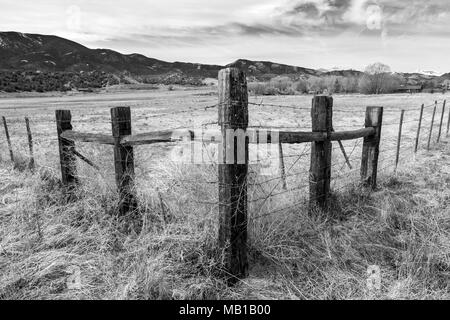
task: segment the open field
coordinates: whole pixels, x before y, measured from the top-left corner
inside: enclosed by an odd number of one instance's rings
[[[87,144],[76,144],[79,151],[100,166],[99,172],[79,161],[78,166],[82,182],[78,201],[70,205],[63,204],[59,183],[59,162],[54,109],[71,109],[73,130],[109,134],[111,129],[109,107],[128,106],[132,108],[133,133],[174,128],[217,128],[217,90],[211,87],[184,90],[145,90],[51,97],[0,98],[0,114],[7,118],[15,154],[26,160],[27,144],[24,117],[29,116],[34,139],[36,164],[42,168],[35,173],[13,171],[3,133],[0,133],[1,176],[5,184],[0,186],[0,298],[113,298],[170,299],[197,298],[342,299],[365,298],[449,298],[450,254],[449,186],[450,182],[450,146],[443,127],[443,143],[435,145],[442,105],[437,110],[430,154],[425,152],[434,101],[447,99],[443,94],[390,95],[373,96],[357,95],[334,95],[333,123],[336,131],[364,127],[365,106],[385,106],[381,146],[381,189],[372,194],[358,188],[362,140],[343,142],[353,167],[348,169],[338,146],[333,144],[332,188],[334,192],[334,208],[330,218],[308,217],[303,201],[308,194],[309,144],[283,146],[288,190],[282,190],[278,173],[269,177],[259,174],[260,162],[251,164],[252,184],[249,188],[249,232],[251,275],[235,288],[228,288],[215,275],[220,267],[220,253],[215,248],[217,229],[217,167],[214,162],[204,165],[190,165],[173,162],[169,155],[177,143],[135,147],[136,189],[144,225],[141,234],[121,235],[109,214],[116,206],[112,147]],[[310,130],[311,120],[309,110],[312,96],[249,97],[253,104],[249,106],[250,126]],[[366,270],[369,265],[381,266],[383,287],[377,291],[367,291]],[[406,109],[402,139],[401,165],[397,173],[393,174],[400,109]],[[66,283],[71,265],[81,268],[81,288],[68,291]],[[421,103],[426,105],[418,155],[414,157],[413,148]],[[214,150],[209,149],[204,158],[210,157]],[[277,152],[270,161],[278,162]]]

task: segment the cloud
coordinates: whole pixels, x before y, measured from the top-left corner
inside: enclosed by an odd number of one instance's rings
[[[450,32],[450,1],[446,0],[234,0],[221,1],[201,0],[129,0],[125,2],[121,0],[40,0],[38,4],[30,0],[2,0],[2,9],[0,13],[0,30],[12,30],[24,32],[51,34],[63,36],[91,47],[107,47],[127,53],[137,52],[167,60],[193,60],[198,62],[227,63],[235,59],[244,57],[269,60],[279,60],[299,65],[327,67],[325,60],[332,61],[328,67],[333,67],[343,60],[348,67],[364,65],[369,60],[397,61],[397,65],[403,68],[414,59],[433,57],[437,60],[436,54],[441,54],[439,63],[444,63],[445,50],[438,50],[437,45],[446,46]],[[414,52],[420,52],[421,56],[412,56]],[[396,59],[389,56],[399,53]]]

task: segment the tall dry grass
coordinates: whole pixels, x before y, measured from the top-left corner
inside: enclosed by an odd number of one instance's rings
[[[12,170],[9,163],[1,163],[1,175],[4,182],[0,189],[0,299],[289,299],[449,299],[450,245],[450,218],[448,214],[450,194],[450,153],[449,144],[444,144],[429,156],[409,164],[395,174],[382,175],[379,190],[373,193],[356,186],[333,194],[332,212],[309,215],[302,205],[254,220],[250,211],[249,231],[250,276],[231,289],[221,277],[222,257],[216,246],[217,230],[217,185],[204,183],[216,179],[216,169],[213,165],[207,169],[161,162],[156,171],[139,174],[151,180],[137,179],[136,189],[139,205],[137,212],[143,221],[140,232],[123,233],[118,220],[111,214],[117,209],[116,196],[112,182],[82,171],[83,182],[77,192],[76,200],[68,202],[61,186],[57,170],[42,167],[34,172]],[[366,283],[369,265],[380,266],[382,286],[380,290],[369,290]],[[79,287],[72,288],[69,282],[78,267],[80,271]]]

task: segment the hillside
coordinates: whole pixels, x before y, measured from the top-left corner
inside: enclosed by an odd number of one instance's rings
[[[202,85],[202,80],[208,78],[216,78],[219,70],[225,67],[237,67],[246,72],[250,81],[268,81],[279,76],[288,77],[295,81],[315,78],[340,77],[350,79],[358,78],[362,75],[362,71],[352,70],[329,70],[321,69],[317,70],[267,61],[255,61],[240,59],[225,66],[182,62],[168,62],[152,58],[139,54],[124,54],[108,49],[90,49],[78,43],[57,36],[11,32],[0,32],[0,91],[60,91],[83,88],[98,88],[119,83],[131,83],[135,82],[157,84]],[[409,84],[418,84],[430,82],[434,88],[450,77],[448,73],[440,77],[431,74],[409,73],[398,73]]]
[[[151,58],[138,54],[131,54],[127,55],[108,49],[91,49],[72,41],[52,35],[28,34],[13,32],[0,32],[0,71],[21,72],[26,71],[30,72],[38,70],[45,73],[64,72],[74,73],[87,72],[103,72],[108,74],[121,75],[125,74],[143,82],[176,82],[182,78],[215,78],[220,69],[226,67],[237,67],[243,70],[250,76],[257,80],[266,80],[277,76],[286,75],[297,79],[312,76],[338,75],[340,76],[359,75],[360,72],[351,70],[326,72],[317,70],[265,61],[253,61],[240,59],[225,66],[180,62],[167,62]]]
[[[26,34],[14,32],[0,32],[0,70],[39,70],[48,72],[61,71],[69,72],[92,71],[103,71],[109,73],[120,73],[127,72],[136,75],[159,75],[174,72],[180,72],[192,76],[210,77],[216,75],[219,66],[177,62],[171,63],[150,58],[137,54],[126,55],[107,49],[90,49],[75,42],[56,36],[32,34]]]

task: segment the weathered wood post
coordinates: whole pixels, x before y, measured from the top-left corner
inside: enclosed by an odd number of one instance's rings
[[[430,149],[431,140],[432,136],[432,132],[434,124],[435,117],[437,106],[437,102],[436,100],[435,105],[433,111],[432,119],[430,127],[429,135],[428,139],[427,148],[428,152]]]
[[[286,190],[287,190],[286,172],[285,169],[284,156],[283,152],[282,143],[280,142],[278,143],[279,153],[279,168],[281,173],[282,185],[283,189]]]
[[[326,133],[327,138],[323,141],[312,142],[311,147],[310,180],[309,178],[310,200],[310,210],[317,206],[325,211],[328,206],[328,198],[330,190],[331,170],[332,142],[331,144],[332,120],[332,116],[333,98],[325,95],[318,95],[313,98],[312,103],[311,118],[312,116],[312,131]]]
[[[399,160],[401,143],[402,131],[403,126],[403,122],[405,110],[401,110],[401,114],[400,118],[398,134],[397,144],[396,159],[395,166],[395,170],[397,170]]]
[[[383,107],[366,107],[365,126],[367,128],[374,128],[376,132],[372,135],[364,138],[363,144],[361,164],[361,180],[364,186],[369,186],[373,189],[376,189],[377,183],[377,173],[378,165],[379,149],[383,116]]]
[[[4,116],[2,117],[5,133],[5,134],[7,141],[10,157],[11,160],[14,164],[14,156],[11,142],[8,128],[6,118]]]
[[[219,105],[218,112],[222,135],[222,143],[219,147],[219,164],[218,168],[219,180],[219,247],[224,251],[225,267],[230,286],[248,275],[247,238],[247,184],[248,162],[248,141],[246,136],[243,140],[236,136],[245,133],[248,126],[248,97],[246,75],[237,68],[226,68],[219,71]]]
[[[442,110],[440,122],[438,134],[437,141],[438,144],[440,141],[441,134],[442,132],[442,128],[444,117],[446,104],[446,100],[444,100]]]
[[[71,114],[70,110],[56,110],[55,112],[58,138],[60,159],[61,171],[61,176],[63,185],[70,191],[75,187],[78,182],[76,174],[76,159],[73,151],[75,148],[75,142],[67,140],[61,137],[61,134],[65,131],[72,130],[71,119]]]
[[[112,134],[114,139],[114,153],[115,179],[119,194],[119,216],[123,216],[129,213],[135,209],[137,205],[133,191],[134,169],[134,154],[132,146],[123,146],[120,141],[125,136],[132,134],[131,125],[131,111],[129,107],[117,107],[111,109]]]
[[[422,104],[420,112],[419,122],[416,136],[415,145],[415,151],[413,152],[417,153],[418,149],[420,133],[422,122],[424,108],[424,104]]]
[[[27,117],[25,117],[25,121],[26,125],[28,142],[29,150],[29,155],[30,159],[29,162],[28,167],[30,170],[34,170],[35,166],[35,163],[33,149],[33,142],[32,135],[29,122],[29,118]]]

